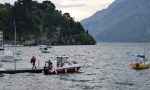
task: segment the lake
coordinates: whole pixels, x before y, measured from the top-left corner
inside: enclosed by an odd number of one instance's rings
[[[143,53],[143,49],[142,44],[134,43],[102,43],[95,45],[79,46],[73,45],[75,46],[54,46],[48,50],[51,52],[49,53],[44,54],[40,52],[39,47],[20,47],[14,48],[16,47],[9,47],[5,49],[12,50],[21,50],[22,52],[22,60],[18,61],[17,62],[17,68],[32,68],[32,65],[30,63],[30,59],[33,55],[37,58],[37,62],[36,63],[37,67],[41,68],[45,65],[45,61],[49,60],[49,59],[55,63],[57,54],[58,55],[65,55],[69,57],[71,61],[76,60],[80,65],[81,63],[82,67],[79,72],[79,73],[68,74],[50,75],[45,75],[42,73],[37,74],[35,73],[31,73],[9,74],[4,74],[4,76],[0,77],[0,90],[148,90],[150,87],[150,69],[140,70],[134,70],[130,68],[130,66],[131,62],[135,60],[138,53]],[[2,62],[2,63],[6,69],[13,69],[14,67],[14,63],[6,62]],[[150,49],[146,48],[148,56],[149,55]],[[1,53],[0,55],[2,55],[2,51]]]

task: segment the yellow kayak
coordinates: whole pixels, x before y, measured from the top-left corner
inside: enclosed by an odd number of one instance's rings
[[[131,68],[134,69],[148,69],[150,66],[150,64],[148,63],[143,63],[137,64],[139,63],[133,63],[135,64],[131,64]]]

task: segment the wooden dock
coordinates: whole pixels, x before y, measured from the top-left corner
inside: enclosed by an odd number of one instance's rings
[[[0,70],[0,73],[10,74],[21,73],[42,73],[43,69],[18,69],[16,70]]]

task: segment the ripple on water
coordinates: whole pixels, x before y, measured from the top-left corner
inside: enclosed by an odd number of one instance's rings
[[[91,75],[96,75],[96,73],[89,73],[85,74],[90,76]]]
[[[135,84],[131,82],[115,82],[115,84],[126,86],[133,86]]]
[[[93,80],[87,79],[82,79],[84,78],[79,79],[75,78],[63,78],[65,77],[62,78],[61,76],[60,80],[68,81],[77,82],[88,82]]]
[[[0,77],[4,77],[4,74],[0,74]]]

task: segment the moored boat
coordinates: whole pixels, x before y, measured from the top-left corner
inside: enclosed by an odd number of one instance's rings
[[[3,62],[14,62],[14,60],[18,61],[16,60],[22,60],[21,54],[18,52],[19,53],[15,52],[14,54],[14,51],[8,50],[4,50],[4,55],[0,57],[0,60]]]
[[[39,49],[40,49],[42,53],[50,53],[48,50],[48,46],[46,45],[39,45]]]
[[[148,63],[143,63],[145,62],[141,63],[135,63],[131,64],[131,68],[134,69],[138,70],[141,69],[148,69],[150,66],[150,64]]]
[[[130,65],[132,69],[137,69],[135,70],[144,69],[148,69],[150,66],[150,62],[149,64],[148,59],[145,58],[145,55],[137,55],[137,59],[135,63],[131,63],[131,65]],[[138,58],[143,58],[141,60]]]
[[[147,31],[146,29],[144,43],[143,44],[144,48],[143,49],[144,53],[140,55],[139,53],[137,56],[137,58],[135,63],[131,63],[131,65],[130,65],[132,69],[137,69],[135,70],[142,69],[148,69],[150,66],[150,64],[148,56],[148,47],[146,49],[146,45],[147,46],[150,46],[145,44],[147,43],[148,44],[149,40],[150,39],[148,39],[150,35],[148,34],[150,34],[149,31],[150,29],[149,26]]]
[[[0,46],[0,50],[4,50],[4,48],[1,44]]]

